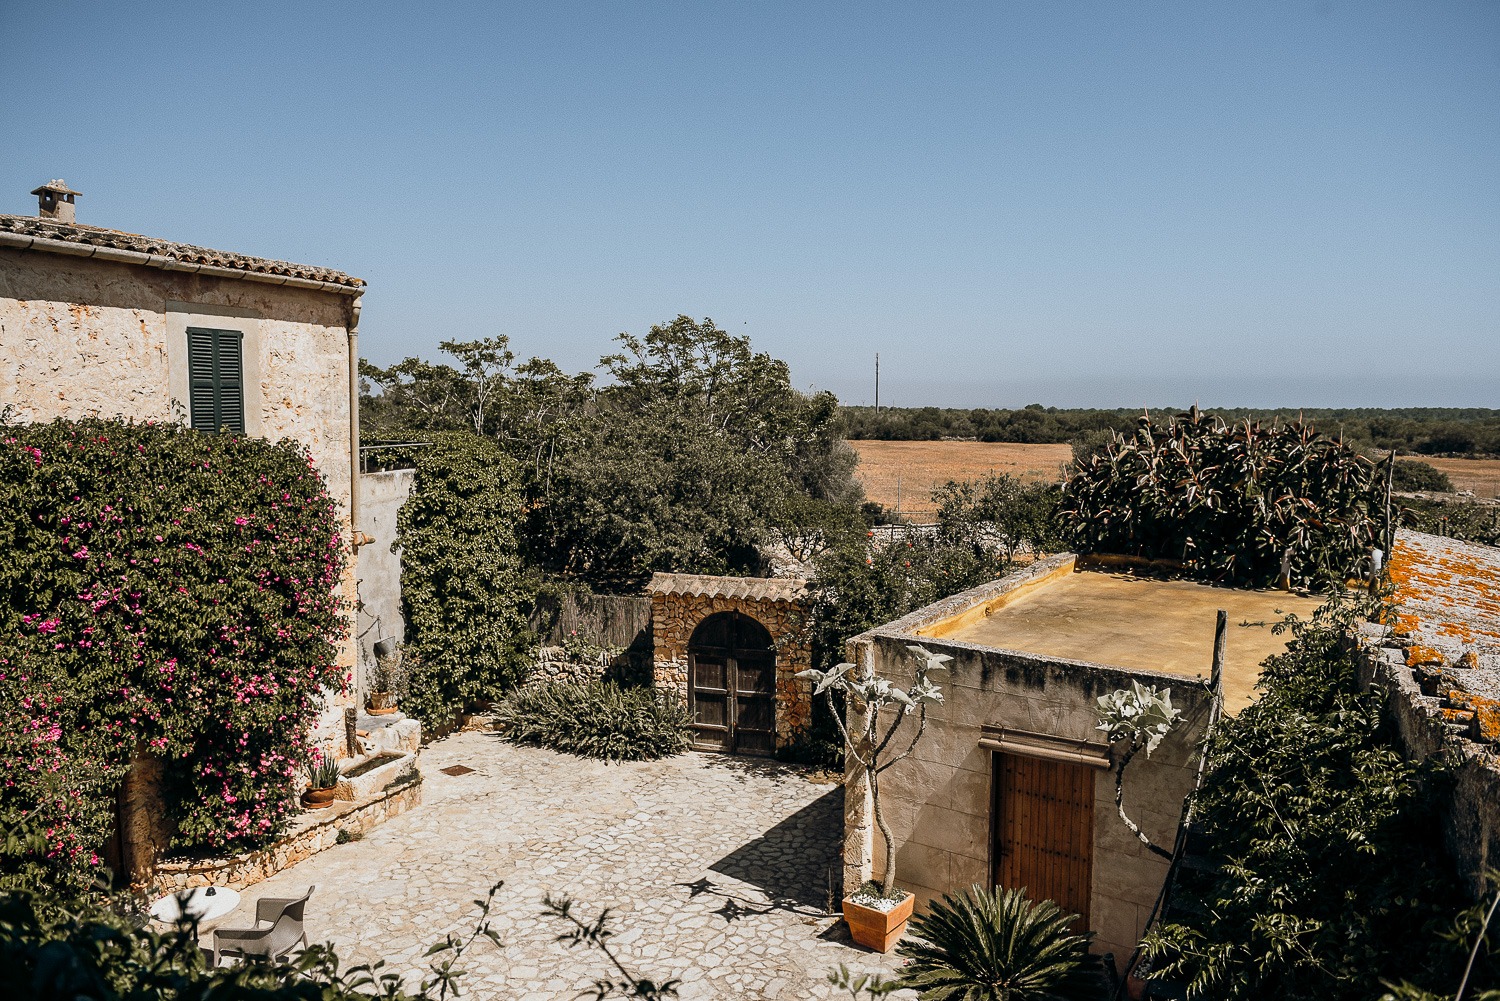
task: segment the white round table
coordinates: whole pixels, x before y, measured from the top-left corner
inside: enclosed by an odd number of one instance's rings
[[[199,926],[227,915],[239,905],[240,895],[236,890],[224,887],[198,887],[185,894],[167,894],[153,901],[149,909],[152,919],[167,924],[174,924],[183,918],[196,919]]]

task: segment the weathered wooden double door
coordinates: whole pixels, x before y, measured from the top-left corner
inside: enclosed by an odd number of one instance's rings
[[[705,618],[694,631],[688,647],[690,707],[695,721],[695,748],[739,754],[770,755],[775,751],[775,651],[770,633],[756,620],[739,612],[721,612]]]
[[[1031,900],[1053,899],[1062,909],[1082,916],[1079,930],[1088,928],[1092,864],[1095,770],[1082,765],[1006,753],[994,753],[993,853],[994,884],[1006,887],[1025,887]]]

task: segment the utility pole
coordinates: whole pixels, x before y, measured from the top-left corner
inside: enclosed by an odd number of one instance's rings
[[[880,405],[879,400],[879,353],[876,351],[875,358],[875,408],[878,414]]]

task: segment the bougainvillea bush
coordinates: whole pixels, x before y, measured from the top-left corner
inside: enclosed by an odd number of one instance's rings
[[[174,425],[90,420],[0,428],[0,712],[0,828],[14,829],[22,819],[45,835],[0,853],[0,863],[13,876],[25,866],[44,866],[55,875],[88,873],[109,834],[118,786],[133,757],[146,753],[161,759],[168,822],[180,847],[224,851],[260,845],[279,833],[294,806],[292,792],[324,690],[348,684],[334,657],[347,628],[337,587],[345,562],[335,502],[302,446],[197,433]]]
[[[1277,582],[1285,556],[1294,582],[1319,588],[1338,582],[1359,568],[1376,540],[1377,524],[1372,515],[1382,494],[1372,478],[1373,465],[1352,447],[1299,422],[1264,425],[1248,420],[1229,425],[1194,410],[1159,425],[1144,417],[1133,437],[1113,439],[1103,452],[1085,460],[1066,488],[1060,512],[1080,552],[1122,554],[1177,561],[1198,575],[1220,581],[1265,586]]]

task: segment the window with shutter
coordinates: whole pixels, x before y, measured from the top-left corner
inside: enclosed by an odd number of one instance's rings
[[[238,434],[244,434],[244,399],[242,379],[242,335],[241,331],[200,328],[187,328],[190,388],[190,426],[195,429],[216,432],[222,430]]]

